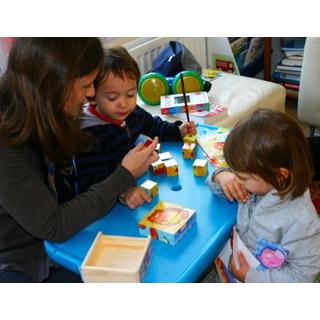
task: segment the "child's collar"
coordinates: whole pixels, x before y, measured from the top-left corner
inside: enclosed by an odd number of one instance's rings
[[[96,110],[96,106],[95,105],[90,103],[88,110],[89,112],[101,120],[102,120],[109,123],[113,124],[117,126],[124,127],[126,126],[126,122],[125,121],[112,119],[100,113]]]

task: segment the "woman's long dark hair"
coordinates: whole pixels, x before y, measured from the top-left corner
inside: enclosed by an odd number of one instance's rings
[[[6,70],[0,81],[0,139],[9,147],[18,147],[28,143],[39,145],[47,158],[54,163],[68,160],[76,153],[83,151],[91,144],[91,138],[85,133],[80,131],[79,120],[74,120],[64,112],[64,105],[70,94],[75,79],[89,74],[96,70],[100,70],[103,60],[103,49],[99,38],[18,38],[11,49]]]

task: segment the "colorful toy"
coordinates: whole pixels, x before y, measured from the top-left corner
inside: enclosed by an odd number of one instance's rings
[[[186,112],[186,106],[185,106],[183,94],[174,94],[170,95],[161,96],[160,101],[160,107],[161,113],[166,115],[170,114],[181,113]],[[187,109],[189,113],[199,112],[206,111],[210,111],[210,107],[209,98],[207,92],[202,91],[200,92],[192,92],[186,94],[186,99],[188,108]]]
[[[139,144],[140,143],[144,144],[145,147],[149,146],[152,142],[153,140],[147,136],[143,134],[140,134],[136,140],[134,144],[135,144],[135,146]]]
[[[208,166],[208,161],[204,159],[196,159],[193,164],[193,174],[196,176],[205,176],[207,174]]]
[[[198,136],[189,134],[183,137],[183,141],[186,143],[196,143],[197,141],[197,137]]]
[[[166,171],[165,165],[163,161],[159,159],[159,160],[151,164],[150,169],[154,176],[155,175],[159,175],[165,173]]]
[[[194,143],[184,143],[183,147],[182,148],[182,154],[184,159],[193,159],[194,157],[196,146],[196,144]]]
[[[148,195],[152,198],[154,198],[158,192],[158,184],[155,182],[151,180],[147,180],[139,186],[145,189]]]
[[[158,143],[155,149],[155,151],[159,154],[160,153],[161,145],[162,144]]]
[[[139,96],[144,103],[151,106],[155,106],[160,104],[160,97],[173,93],[173,94],[182,93],[182,87],[179,73],[173,78],[165,78],[162,74],[153,72],[146,74],[140,78],[138,88],[138,92]],[[203,91],[204,87],[205,80],[200,77],[196,72],[192,71],[182,71],[185,85],[185,89],[187,93],[192,92],[196,92]]]
[[[165,167],[167,175],[168,176],[174,176],[178,175],[178,164],[176,160],[174,159],[170,159],[165,161],[164,162]]]
[[[190,228],[195,222],[196,219],[195,210],[186,208],[182,206],[165,202],[164,201],[160,201],[144,218],[139,221],[138,225],[140,234],[145,235],[151,235],[152,238],[159,240],[167,244],[175,245]]]

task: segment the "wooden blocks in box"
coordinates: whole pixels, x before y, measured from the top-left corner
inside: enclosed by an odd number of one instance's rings
[[[157,239],[167,244],[175,245],[190,228],[195,222],[196,218],[195,210],[191,209],[178,205],[160,201],[145,217],[140,220],[138,224],[139,228],[140,234],[148,236],[149,234],[153,239]]]
[[[82,278],[84,282],[141,282],[150,260],[150,244],[151,238],[128,237],[116,236],[107,236],[99,232],[92,244],[80,268]]]

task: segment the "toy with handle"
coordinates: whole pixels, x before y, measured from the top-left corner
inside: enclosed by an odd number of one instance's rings
[[[138,94],[142,101],[148,105],[153,106],[158,106],[160,103],[160,97],[165,95],[172,94],[182,93],[182,86],[181,82],[180,73],[179,73],[173,78],[165,78],[162,74],[153,72],[146,74],[140,78],[138,88]],[[196,72],[192,71],[184,71],[182,72],[184,83],[186,93],[203,91],[205,82]]]

